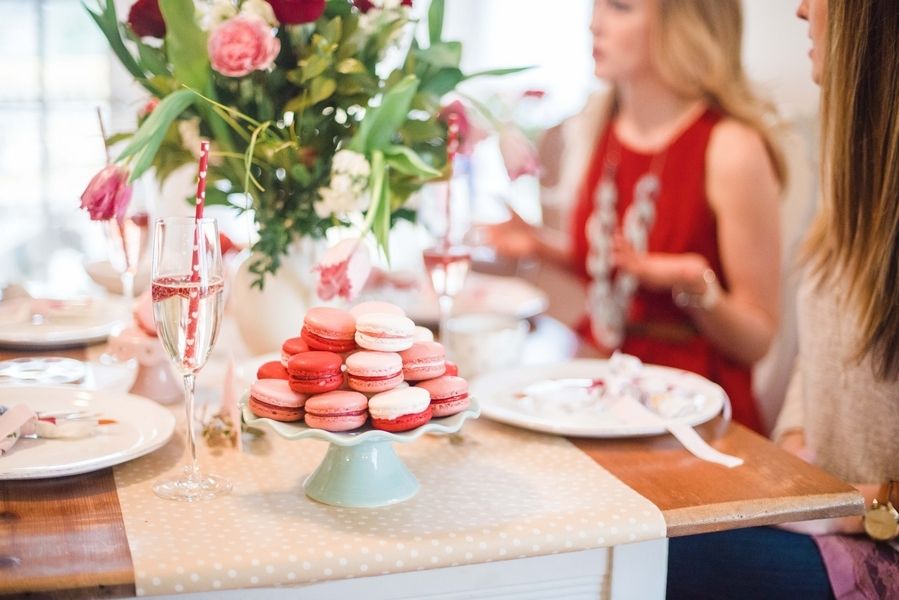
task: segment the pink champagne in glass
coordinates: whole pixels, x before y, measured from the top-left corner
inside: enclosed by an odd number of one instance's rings
[[[471,258],[470,249],[465,246],[454,246],[440,245],[423,251],[424,264],[428,272],[433,289],[438,296],[439,308],[439,336],[444,345],[449,344],[447,324],[452,312],[455,297],[463,287],[469,268]]]
[[[152,285],[152,294],[155,319],[160,340],[182,374],[195,372],[203,367],[216,340],[223,312],[223,281],[219,276],[205,281],[191,281],[190,276],[154,278]],[[192,316],[194,325],[188,324]]]

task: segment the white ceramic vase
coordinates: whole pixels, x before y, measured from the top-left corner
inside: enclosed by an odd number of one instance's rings
[[[230,313],[236,321],[243,341],[251,354],[258,355],[279,352],[284,339],[299,336],[303,317],[307,309],[313,306],[329,304],[317,298],[316,290],[318,275],[313,269],[328,247],[324,239],[301,238],[291,246],[289,253],[284,257],[280,268],[275,275],[266,274],[263,290],[251,285],[259,277],[248,269],[252,258],[249,252],[237,269],[233,281],[229,303]]]

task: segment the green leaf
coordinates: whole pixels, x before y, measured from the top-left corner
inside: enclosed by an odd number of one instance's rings
[[[310,106],[327,99],[332,96],[337,88],[336,80],[329,78],[319,78],[313,80],[311,86],[305,93],[295,97],[285,105],[285,111],[299,112]]]
[[[432,0],[428,13],[428,20],[429,40],[432,45],[441,41],[442,35],[445,8],[444,5],[444,0]]]
[[[206,90],[210,75],[206,34],[199,26],[196,20],[193,0],[159,0],[159,4],[166,26],[166,47],[169,60],[173,66],[175,78],[183,84],[198,90]]]
[[[383,153],[379,150],[375,150],[372,155],[371,165],[372,169],[371,185],[372,203],[366,221],[370,226],[379,247],[383,252],[389,266],[390,262],[389,253],[389,243],[390,211],[388,174]]]
[[[421,87],[422,91],[434,94],[439,97],[455,89],[458,84],[466,78],[459,68],[444,68],[439,70],[436,74],[423,81]]]
[[[408,147],[396,145],[392,145],[385,148],[384,153],[388,164],[393,168],[402,173],[422,179],[433,179],[441,176],[441,172],[427,164],[415,151]]]
[[[335,43],[340,41],[342,34],[342,20],[340,16],[336,16],[320,29],[322,34],[329,42]]]
[[[462,44],[457,41],[431,43],[433,44],[429,48],[416,50],[416,57],[419,61],[427,63],[436,67],[458,67],[461,61],[462,51]]]
[[[531,66],[517,67],[501,68],[485,70],[465,75],[465,80],[486,76],[503,76],[523,72],[535,68],[532,64]]]
[[[132,157],[136,160],[132,168],[130,180],[134,181],[150,166],[163,140],[170,125],[187,107],[191,105],[196,97],[191,90],[179,90],[163,98],[154,110],[137,131],[130,142],[116,158],[116,163]]]
[[[362,62],[355,58],[348,58],[341,61],[336,67],[337,72],[343,74],[353,74],[366,73],[367,70]]]
[[[380,105],[368,110],[349,146],[350,149],[366,154],[385,148],[390,142],[399,127],[406,121],[411,103],[418,87],[418,79],[413,75],[408,75],[389,91],[384,94]]]
[[[135,42],[141,62],[152,75],[166,76],[170,75],[164,54],[160,49],[155,48],[136,40]]]
[[[314,54],[301,63],[302,75],[299,83],[304,83],[322,74],[332,63],[330,56],[319,54]]]
[[[118,19],[115,7],[115,0],[102,0],[94,11],[84,2],[82,3],[85,9],[106,38],[111,48],[123,66],[140,82],[146,86],[146,74],[126,47],[120,33]]]

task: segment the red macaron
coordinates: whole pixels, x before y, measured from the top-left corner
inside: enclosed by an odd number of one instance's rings
[[[316,351],[310,351],[295,355],[288,361],[287,370],[289,375],[290,388],[297,392],[308,394],[317,394],[338,389],[344,384],[344,375],[342,370],[343,360],[341,356],[332,352]]]
[[[286,380],[290,378],[287,371],[283,364],[279,361],[269,361],[260,366],[257,371],[257,379],[279,379]]]
[[[356,330],[356,320],[349,312],[339,309],[328,307],[316,307],[308,310],[305,316],[301,336],[311,350],[319,350],[340,353],[348,352],[356,348],[355,336]]]
[[[299,337],[295,337],[285,340],[281,349],[281,362],[286,367],[288,360],[294,355],[311,350],[306,341]]]

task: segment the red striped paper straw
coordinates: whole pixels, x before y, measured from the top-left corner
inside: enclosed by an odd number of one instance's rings
[[[203,140],[200,145],[200,152],[197,188],[195,198],[195,225],[191,267],[190,282],[200,282],[199,261],[199,253],[200,221],[203,217],[206,189],[207,172],[209,148],[209,141]],[[190,296],[186,338],[193,341],[188,344],[185,350],[185,362],[193,358],[196,344],[197,320],[194,316],[198,310],[201,293],[205,291],[197,289],[195,294]]]

